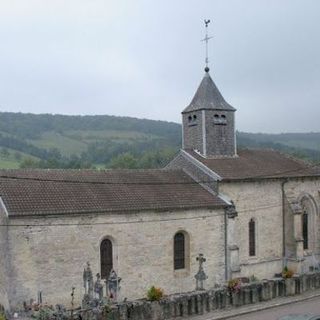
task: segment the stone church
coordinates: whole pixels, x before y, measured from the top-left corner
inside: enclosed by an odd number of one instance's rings
[[[198,269],[196,258],[201,252],[206,258],[204,266],[208,278],[205,282],[206,289],[232,278],[254,276],[260,279],[272,277],[286,266],[300,273],[318,267],[320,248],[319,220],[320,200],[320,169],[301,161],[272,150],[237,150],[235,124],[235,109],[225,101],[206,68],[204,76],[190,104],[182,112],[183,142],[181,152],[162,170],[0,170],[0,304],[7,308],[18,306],[34,297],[41,291],[44,301],[52,304],[69,302],[71,289],[75,287],[76,303],[80,303],[83,292],[83,270],[88,260],[94,273],[100,273],[103,279],[107,279],[112,269],[121,277],[120,299],[133,299],[145,297],[147,291],[152,285],[163,288],[165,294],[191,291],[195,289],[195,275]]]

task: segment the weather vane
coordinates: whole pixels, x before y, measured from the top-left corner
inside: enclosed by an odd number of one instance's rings
[[[208,37],[208,25],[210,22],[210,20],[206,20],[206,18],[204,21],[206,29],[206,34],[205,38],[200,41],[205,41],[206,43],[206,52],[205,65],[206,63],[205,71],[208,72],[209,72],[209,68],[208,66],[209,62],[208,53],[208,41],[213,37]]]

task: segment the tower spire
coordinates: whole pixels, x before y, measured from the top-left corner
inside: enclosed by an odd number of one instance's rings
[[[206,54],[205,63],[206,67],[205,68],[205,72],[209,72],[210,69],[209,68],[208,63],[209,65],[208,50],[208,41],[213,37],[209,37],[208,34],[208,25],[210,22],[209,18],[208,20],[205,19],[204,21],[206,30],[206,34],[204,39],[200,40],[203,41],[205,41],[206,45]]]

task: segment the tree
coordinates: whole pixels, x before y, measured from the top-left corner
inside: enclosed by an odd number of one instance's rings
[[[2,148],[1,151],[1,156],[3,156],[5,158],[9,157],[10,153],[9,152],[6,148]]]
[[[19,152],[15,152],[14,154],[14,158],[18,161],[20,161],[22,157],[20,153]]]
[[[20,164],[20,168],[38,168],[40,167],[39,163],[40,162],[33,159],[29,158],[25,158]]]
[[[110,163],[108,167],[112,168],[116,168],[131,169],[137,168],[137,160],[132,154],[127,152],[128,153],[123,153],[111,159]]]

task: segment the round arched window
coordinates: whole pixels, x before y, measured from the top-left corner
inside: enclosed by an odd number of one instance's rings
[[[174,239],[174,269],[176,270],[185,268],[185,237],[183,233],[181,232],[179,232],[175,234]]]
[[[104,279],[108,279],[110,273],[113,268],[113,250],[112,243],[110,239],[104,239],[101,243],[100,247],[100,251],[101,271],[101,278]]]

